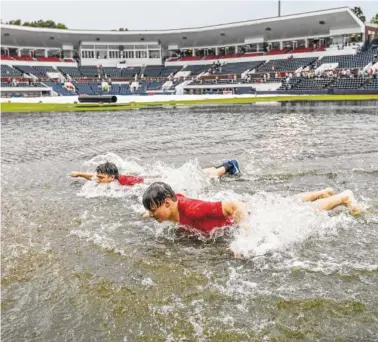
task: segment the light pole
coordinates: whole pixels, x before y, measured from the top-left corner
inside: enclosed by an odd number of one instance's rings
[[[281,15],[281,0],[278,0],[278,17],[282,16]]]

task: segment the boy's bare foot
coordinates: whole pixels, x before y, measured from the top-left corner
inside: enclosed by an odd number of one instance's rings
[[[350,190],[346,190],[340,194],[340,195],[344,196],[342,198],[345,206],[349,209],[351,214],[355,216],[361,214],[362,210],[362,209],[355,199],[355,198],[352,191]]]
[[[334,195],[334,191],[333,188],[329,187],[327,188],[326,188],[321,191],[322,193],[321,197],[319,198],[326,198]]]

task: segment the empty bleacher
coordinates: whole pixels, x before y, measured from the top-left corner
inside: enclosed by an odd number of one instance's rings
[[[167,81],[163,80],[165,81],[152,81],[147,84],[147,89],[145,90],[162,90],[162,88],[163,84]]]
[[[139,67],[130,67],[126,68],[123,68],[121,74],[122,77],[127,78],[131,78],[135,76],[136,74],[139,75],[141,71],[141,68]]]
[[[44,76],[47,76],[47,73],[50,72],[59,72],[59,71],[55,69],[51,66],[33,66],[33,68],[37,70],[42,74],[44,74]]]
[[[200,60],[203,58],[200,56],[185,56],[181,58],[180,61],[191,61],[196,60]]]
[[[122,76],[122,69],[114,67],[103,67],[102,70],[104,75],[107,75],[108,77],[115,78],[121,78]]]
[[[81,73],[84,77],[95,78],[97,78],[99,73],[98,68],[95,66],[79,66],[79,69]]]
[[[239,74],[244,72],[248,70],[252,70],[258,68],[258,65],[259,66],[265,62],[263,61],[255,61],[251,62],[233,63],[227,63],[226,65],[222,65],[216,72],[216,74]]]
[[[290,53],[303,53],[312,52],[314,49],[311,47],[306,47],[308,48],[301,46],[303,47],[298,47],[291,51]]]
[[[161,71],[163,70],[164,66],[160,65],[158,66],[146,66],[143,72],[145,78],[146,77],[158,77]]]
[[[290,52],[291,48],[285,48],[281,50],[279,49],[271,49],[268,53],[267,51],[266,55],[272,55],[285,54]]]
[[[22,65],[14,65],[14,67],[23,73],[30,74],[28,75],[33,75],[39,78],[47,77],[45,73],[38,70],[30,66]]]
[[[12,56],[15,60],[24,61],[35,61],[32,57],[28,56]]]
[[[37,60],[43,62],[61,62],[60,58],[56,57],[49,57],[40,56],[36,57]]]
[[[301,78],[300,81],[293,85],[292,89],[303,90],[319,90],[327,88],[328,85],[332,82],[333,82],[333,79],[325,78]]]
[[[72,82],[76,89],[78,94],[81,94],[94,95],[98,93],[99,93],[99,87],[97,83],[93,83],[95,84],[95,88],[92,87],[93,84],[88,82]]]
[[[171,75],[171,74],[173,75],[178,72],[181,68],[181,66],[165,66],[161,71],[159,75],[159,77],[167,77]]]
[[[61,67],[57,68],[65,75],[68,75],[75,78],[79,78],[83,76],[80,71],[77,67]]]
[[[331,88],[344,89],[344,90],[353,89],[359,89],[367,80],[363,78],[339,78],[329,87]]]
[[[1,68],[1,75],[2,79],[4,77],[22,77],[23,75],[23,73],[22,72],[7,65],[3,65],[2,63]]]
[[[14,60],[11,56],[5,55],[1,55],[0,58],[0,60]]]
[[[189,65],[185,67],[180,71],[190,71],[191,73],[191,75],[198,75],[202,73],[203,72],[207,71],[209,69],[210,65]]]
[[[326,56],[316,62],[316,68],[323,64],[333,63],[337,63],[339,64],[338,68],[357,68],[364,67],[372,61],[374,55],[374,51],[369,51],[365,52],[361,52],[355,55],[342,55]]]
[[[314,62],[315,62],[317,58],[315,57],[308,57],[306,58],[292,58],[276,60],[272,60],[258,67],[258,71],[260,72],[264,72],[268,71],[270,72],[283,71],[294,71],[301,67],[305,67],[310,65]]]
[[[369,80],[364,84],[363,89],[371,90],[375,89],[373,90],[378,90],[378,79],[371,79]]]

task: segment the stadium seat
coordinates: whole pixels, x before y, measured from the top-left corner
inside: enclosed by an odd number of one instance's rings
[[[139,67],[129,67],[127,68],[123,68],[121,74],[123,78],[131,78],[135,76],[140,74],[141,68]]]
[[[33,75],[39,78],[41,78],[46,77],[46,76],[45,72],[42,72],[30,66],[22,65],[14,65],[14,69],[15,68],[21,71],[21,72],[29,75]]]
[[[266,55],[273,55],[282,54],[286,54],[290,52],[291,48],[285,48],[281,50],[279,49],[273,49],[266,53]]]
[[[40,56],[36,57],[37,60],[43,62],[61,62],[60,58],[54,57],[49,57]]]
[[[302,90],[319,90],[327,88],[328,85],[333,82],[333,79],[327,78],[299,78],[299,82],[298,82],[294,84],[293,85],[291,89]]]
[[[262,63],[263,65],[264,61],[255,61],[251,62],[233,63],[228,63],[224,65],[221,66],[216,72],[216,74],[240,74],[248,70],[252,70],[258,68]]]
[[[3,65],[2,63],[1,68],[1,77],[4,78],[12,77],[12,78],[16,77],[21,77],[23,76],[23,72],[21,72],[21,71],[11,67],[7,65]]]
[[[196,60],[200,60],[203,58],[200,56],[186,56],[184,57],[183,57],[179,60],[182,61],[189,61]]]
[[[10,56],[6,55],[1,55],[0,61],[1,60],[14,60],[14,58]]]
[[[311,47],[299,47],[295,48],[292,52],[291,50],[291,53],[301,53],[312,52],[313,50],[313,48]]]
[[[341,55],[325,56],[315,63],[316,68],[323,64],[334,63],[338,63],[340,68],[346,69],[349,68],[360,68],[365,66],[371,62],[375,53],[372,49],[371,51],[361,52],[354,55]]]
[[[34,61],[34,59],[32,57],[28,56],[14,56],[12,57],[16,60],[23,61]]]
[[[160,65],[158,66],[146,66],[144,70],[143,71],[144,77],[158,77],[161,71],[163,70],[164,66]]]
[[[114,78],[121,78],[122,74],[122,69],[114,67],[103,67],[102,69],[103,73],[109,77]]]
[[[79,66],[79,69],[81,73],[84,77],[93,78],[97,78],[99,74],[99,71],[97,67],[95,66]]]
[[[344,89],[344,90],[353,89],[359,89],[367,80],[363,78],[339,78],[329,87],[331,88]]]
[[[286,59],[272,60],[258,67],[258,71],[261,72],[268,72],[266,71],[273,72],[280,71],[291,72],[295,71],[301,67],[305,67],[310,65],[316,61],[318,57],[309,57],[305,58],[294,58]]]
[[[64,75],[69,75],[70,77],[79,78],[83,76],[80,71],[77,67],[58,67],[58,68],[62,73]]]
[[[207,71],[210,67],[211,65],[207,64],[209,65],[189,65],[183,68],[181,71],[189,71],[191,72],[191,76],[195,76],[200,74],[203,72]]]

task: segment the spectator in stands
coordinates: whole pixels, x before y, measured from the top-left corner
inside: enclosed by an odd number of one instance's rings
[[[117,181],[122,185],[132,186],[136,184],[143,183],[149,183],[149,181],[142,177],[127,175],[119,175],[119,171],[117,167],[114,163],[107,162],[102,164],[101,164],[96,167],[96,173],[74,172],[70,172],[69,176],[76,178],[83,178],[87,180],[91,180],[95,178],[97,183],[109,183]],[[205,174],[211,178],[217,178],[221,177],[225,175],[236,176],[240,175],[240,169],[237,160],[233,159],[234,160],[228,160],[224,162],[218,167],[213,167],[202,169]]]

